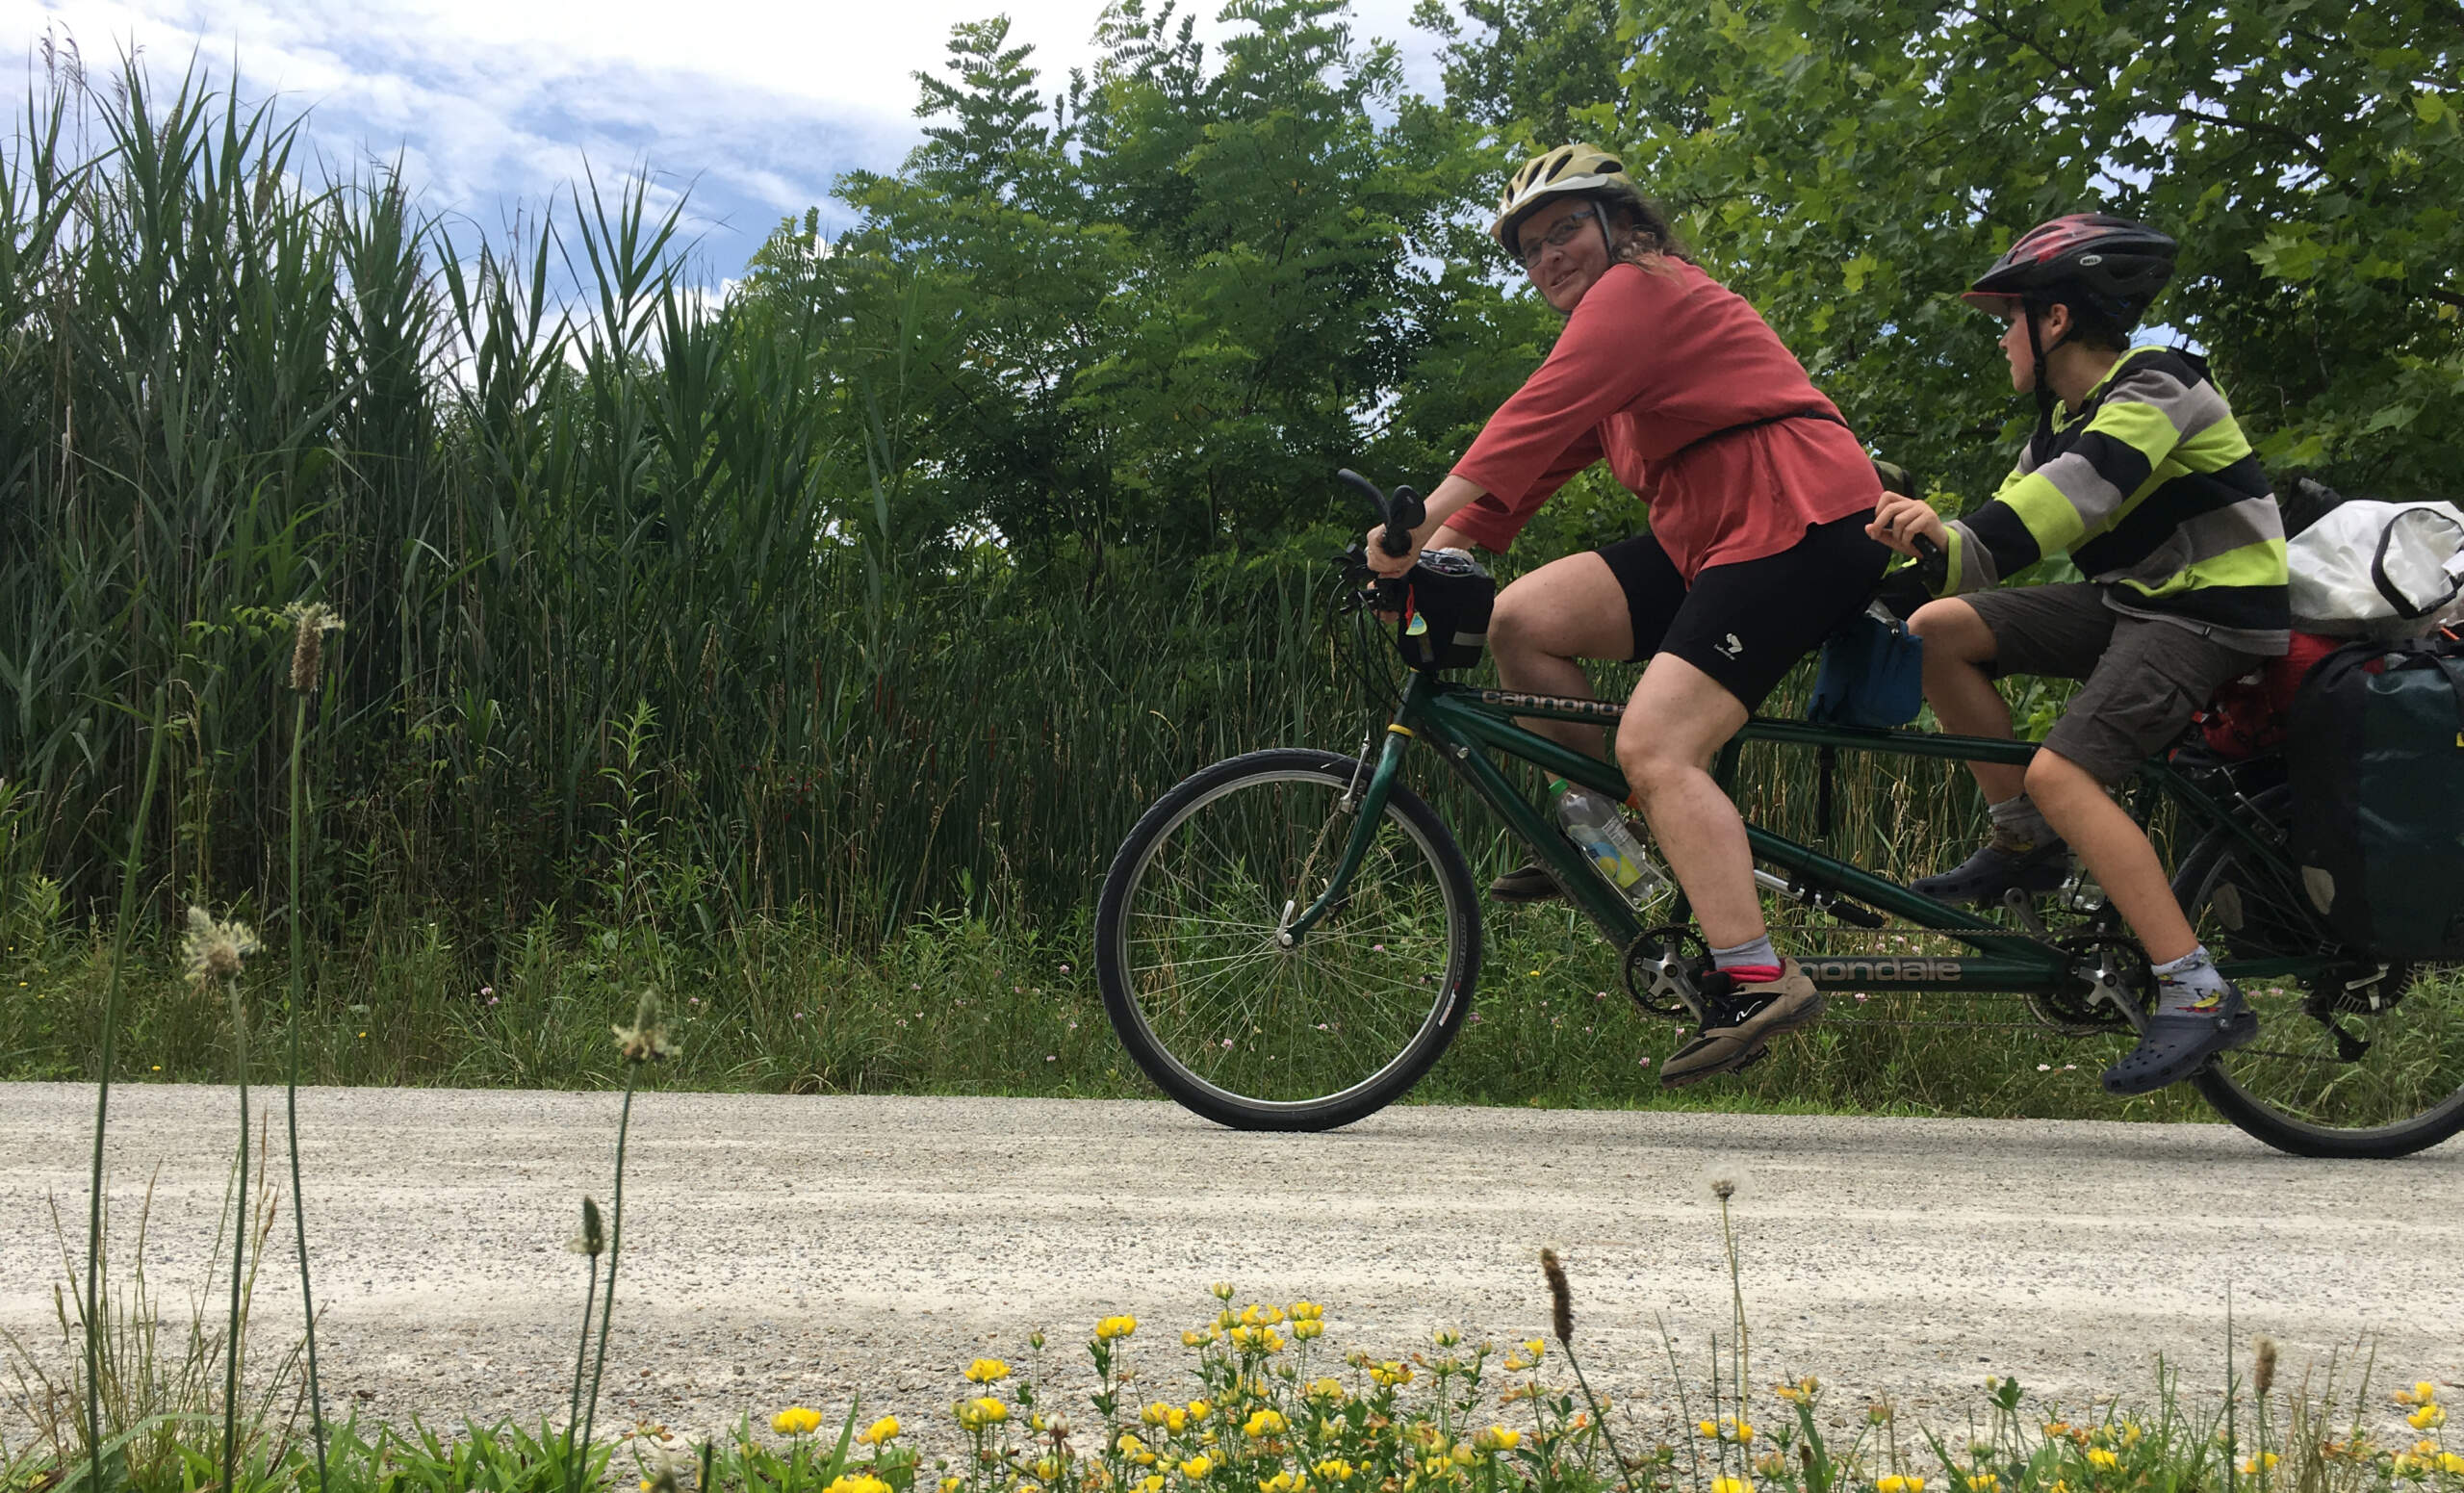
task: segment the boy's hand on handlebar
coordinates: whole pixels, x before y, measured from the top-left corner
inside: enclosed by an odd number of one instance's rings
[[[1886,492],[1876,510],[1874,520],[1865,527],[1867,534],[1900,553],[1912,556],[1919,554],[1914,541],[1921,537],[1930,540],[1938,551],[1947,551],[1949,544],[1947,528],[1940,517],[1922,500],[1903,494]]]

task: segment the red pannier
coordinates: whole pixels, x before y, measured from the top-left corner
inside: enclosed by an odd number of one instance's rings
[[[2220,685],[2213,703],[2197,716],[2208,749],[2225,759],[2240,759],[2281,748],[2286,739],[2288,715],[2298,689],[2314,666],[2348,640],[2315,633],[2295,631],[2287,655],[2268,659],[2260,669]]]

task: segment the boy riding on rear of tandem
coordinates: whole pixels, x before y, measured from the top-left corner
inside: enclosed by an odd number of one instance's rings
[[[2004,674],[2049,675],[2084,681],[2027,767],[1969,762],[1993,820],[1991,839],[1956,868],[1912,883],[1912,888],[1950,903],[1989,907],[2061,888],[2076,854],[2139,938],[2158,978],[2157,1004],[2135,1048],[2103,1073],[2104,1088],[2117,1094],[2140,1094],[2190,1077],[2213,1057],[2254,1039],[2257,1018],[2193,933],[2149,837],[2109,793],[2144,758],[2167,748],[2221,683],[2288,650],[2287,551],[2278,504],[2230,408],[2195,355],[2129,344],[2129,334],[2174,269],[2175,242],[2143,223],[2095,213],[2054,219],[2023,234],[1964,297],[2001,316],[2013,387],[2038,402],[2038,425],[1991,502],[1949,524],[1915,497],[1886,493],[1868,532],[1906,554],[1929,538],[1948,558],[1940,595],[1910,619],[1924,643],[1924,693],[1947,731],[2011,739],[2012,716],[1993,681]],[[2087,580],[2013,588],[2000,583],[2048,554],[2067,552]]]

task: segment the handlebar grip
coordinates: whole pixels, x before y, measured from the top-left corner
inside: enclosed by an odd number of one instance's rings
[[[1388,521],[1389,528],[1417,529],[1425,519],[1426,505],[1421,495],[1412,486],[1399,484],[1393,490],[1392,501]]]
[[[1918,534],[1912,537],[1912,545],[1918,553],[1917,571],[1931,592],[1939,593],[1948,580],[1948,556],[1929,536]]]

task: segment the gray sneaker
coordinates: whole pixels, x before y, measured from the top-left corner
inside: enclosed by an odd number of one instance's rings
[[[1487,892],[1493,900],[1507,903],[1533,903],[1561,897],[1562,891],[1554,878],[1535,858],[1493,880]]]
[[[2071,858],[2066,842],[2057,838],[2030,845],[1999,828],[1989,841],[1956,868],[1912,881],[1909,889],[1952,906],[1999,907],[2008,891],[2015,888],[2031,895],[2044,895],[2059,890],[2070,875]]]
[[[1731,987],[1717,971],[1707,978],[1704,991],[1707,1016],[1703,1029],[1662,1064],[1660,1082],[1663,1088],[1681,1087],[1742,1067],[1761,1055],[1772,1038],[1810,1026],[1820,1017],[1826,1002],[1793,959],[1784,959],[1781,976],[1772,982]]]
[[[2106,1091],[2118,1096],[2147,1094],[2193,1076],[2215,1056],[2254,1042],[2260,1028],[2256,1015],[2248,1009],[2240,990],[2227,981],[2222,997],[2211,1011],[2161,1012],[2151,1015],[2135,1049],[2105,1070],[2100,1078]]]

